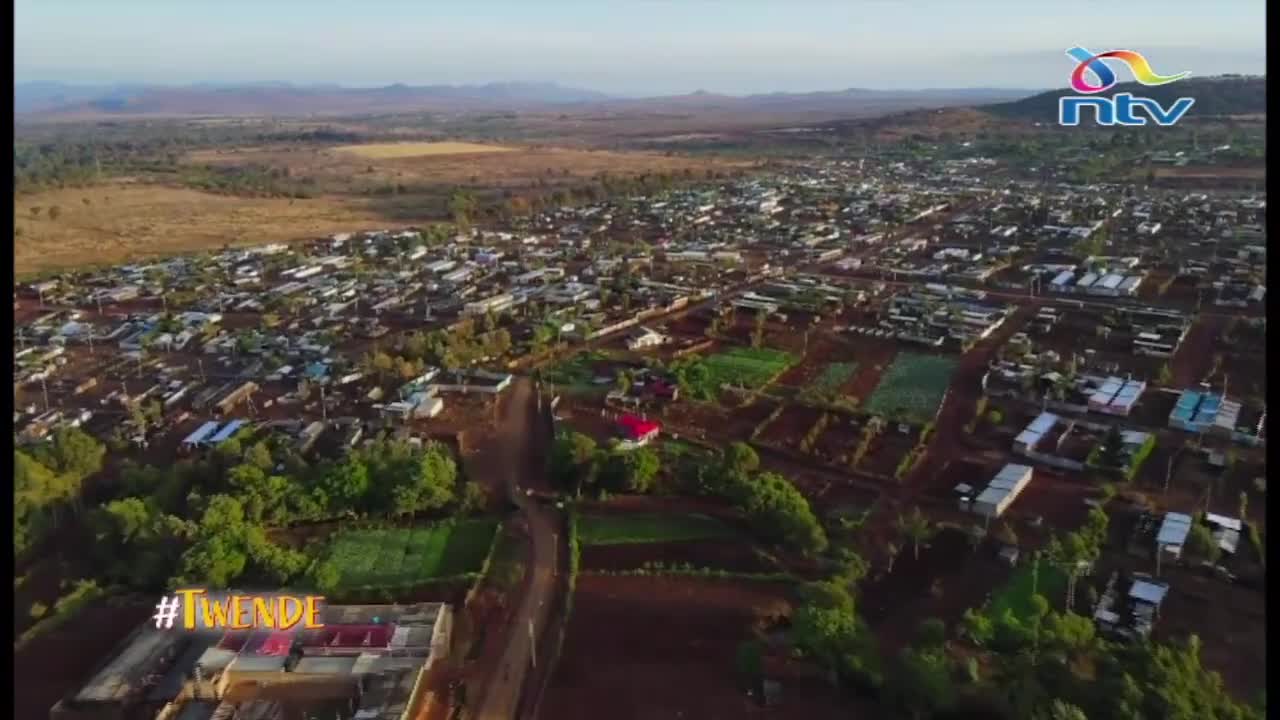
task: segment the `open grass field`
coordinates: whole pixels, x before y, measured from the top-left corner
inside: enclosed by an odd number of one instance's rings
[[[500,152],[511,152],[513,148],[495,145],[461,142],[401,142],[399,143],[379,143],[339,146],[332,149],[339,152],[349,153],[365,159],[382,159]]]
[[[897,416],[915,422],[925,422],[933,418],[941,405],[957,363],[953,358],[911,353],[904,353],[897,356],[866,403],[866,410],[874,415]]]
[[[19,235],[14,242],[15,270],[19,276],[49,270],[74,268],[88,264],[128,262],[137,259],[219,248],[225,245],[252,245],[320,237],[330,233],[386,226],[386,221],[369,206],[358,201],[333,198],[302,199],[246,198],[220,195],[189,189],[121,182],[87,188],[51,190],[14,199],[14,212]],[[60,214],[55,220],[48,217],[48,209],[59,206]]]
[[[376,157],[334,148],[271,146],[202,150],[183,156],[181,169],[206,177],[249,167],[267,167],[287,175],[290,186],[305,187],[308,197],[295,199],[210,193],[179,185],[183,180],[171,174],[111,179],[89,187],[46,190],[15,197],[15,267],[19,275],[98,264],[111,264],[217,248],[314,239],[334,233],[429,224],[447,219],[447,196],[460,186],[491,199],[508,190],[521,193],[587,185],[604,174],[617,178],[663,173],[676,177],[703,178],[708,170],[728,171],[745,166],[711,159],[672,156],[647,152],[621,152],[430,142],[351,146],[382,154]],[[47,210],[57,206],[59,217],[50,219]]]
[[[733,538],[735,534],[733,530],[714,518],[698,514],[671,515],[669,514],[634,514],[583,515],[579,520],[579,538],[581,543],[586,546],[644,543],[679,542]]]
[[[327,556],[338,568],[341,587],[406,586],[431,580],[478,572],[482,566],[497,526],[496,520],[477,519],[424,527],[345,531],[338,534],[329,545]]]
[[[698,175],[710,169],[726,170],[744,165],[703,158],[672,156],[654,152],[619,152],[551,147],[505,146],[464,143],[407,142],[348,146],[374,153],[373,148],[383,148],[377,156],[341,148],[300,148],[289,146],[260,146],[197,151],[186,156],[187,163],[219,167],[253,165],[287,169],[290,177],[312,179],[317,192],[340,194],[388,184],[401,184],[410,188],[409,196],[428,186],[461,185],[477,189],[526,189],[540,181],[552,185],[579,183],[605,173],[619,178],[650,173],[667,173],[680,175],[687,171]],[[485,150],[420,152],[429,146],[485,148]],[[492,148],[505,148],[506,152],[493,152]]]

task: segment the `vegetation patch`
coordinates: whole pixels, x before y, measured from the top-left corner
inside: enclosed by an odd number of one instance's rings
[[[464,576],[481,571],[497,526],[497,521],[492,519],[472,519],[412,528],[391,528],[343,531],[335,536],[328,549],[327,558],[337,571],[339,589],[409,586],[432,580]]]
[[[681,388],[685,393],[703,400],[714,400],[722,386],[726,385],[751,390],[765,386],[796,362],[796,358],[786,352],[764,348],[735,348],[704,358],[693,358],[675,365],[672,369]]]
[[[868,400],[866,410],[872,414],[918,422],[926,422],[934,417],[945,395],[957,362],[952,358],[903,352],[895,359]]]
[[[822,371],[800,394],[800,399],[812,402],[826,403],[833,404],[842,399],[838,390],[857,372],[858,363],[854,362],[830,363],[824,367]]]
[[[1020,623],[1030,623],[1035,617],[1035,610],[1032,600],[1033,595],[1041,595],[1047,598],[1061,597],[1067,586],[1067,577],[1060,569],[1043,562],[1038,567],[1033,563],[1024,566],[1015,572],[1006,585],[993,595],[988,610],[988,616],[994,620],[1002,617],[1009,610]]]
[[[615,544],[676,542],[732,538],[736,535],[733,530],[716,519],[698,514],[676,515],[642,514],[621,515],[584,515],[579,520],[579,538],[584,545],[611,545]]]

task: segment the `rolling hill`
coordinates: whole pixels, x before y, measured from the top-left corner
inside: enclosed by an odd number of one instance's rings
[[[1193,97],[1196,101],[1187,117],[1202,116],[1246,115],[1266,113],[1266,77],[1244,76],[1218,76],[1220,77],[1191,78],[1167,85],[1150,87],[1134,82],[1118,84],[1100,95],[1109,96],[1123,92],[1154,99],[1166,107],[1180,97]],[[1059,98],[1077,94],[1069,88],[1042,93],[1011,102],[984,105],[980,109],[1004,118],[1044,121],[1057,121]]]
[[[49,120],[212,116],[293,116],[366,114],[426,111],[443,112],[524,111],[676,113],[767,113],[771,115],[860,114],[924,107],[966,105],[1025,97],[1033,91],[990,89],[882,90],[852,89],[825,92],[777,93],[736,96],[701,91],[679,96],[625,98],[549,83],[495,83],[484,85],[447,85],[411,86],[400,84],[374,88],[347,88],[331,85],[298,86],[285,83],[265,83],[224,86],[206,84],[176,87],[126,85],[110,87],[71,86],[54,83],[15,83],[15,117],[28,123]]]

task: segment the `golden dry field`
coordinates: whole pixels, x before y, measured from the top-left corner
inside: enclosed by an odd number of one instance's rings
[[[502,152],[511,152],[513,148],[496,145],[462,142],[398,142],[396,143],[376,143],[339,146],[332,149],[338,152],[349,153],[365,159],[385,159]]]
[[[19,275],[221,247],[304,240],[338,232],[422,225],[443,219],[445,200],[452,189],[528,191],[538,185],[545,188],[585,183],[605,172],[617,178],[652,173],[728,171],[748,164],[649,153],[513,147],[506,152],[369,157],[333,148],[304,148],[281,146],[202,151],[186,156],[187,163],[220,166],[264,165],[288,169],[290,177],[312,179],[314,196],[308,199],[260,198],[218,194],[142,180],[121,180],[82,189],[49,190],[15,197],[15,265]],[[364,190],[374,185],[395,183],[412,189],[394,198],[369,196]],[[431,146],[472,146],[467,143],[414,143],[419,148]],[[57,205],[61,212],[56,219],[49,218],[48,209]]]
[[[746,165],[704,158],[670,156],[655,152],[620,152],[550,147],[529,147],[507,146],[508,152],[388,156],[371,158],[337,148],[299,148],[284,146],[263,146],[220,150],[197,151],[186,156],[191,164],[226,166],[253,164],[288,169],[291,176],[313,178],[319,188],[336,191],[347,190],[358,184],[395,183],[438,186],[451,185],[496,188],[524,188],[538,181],[557,182],[589,180],[604,172],[617,177],[654,173],[680,173],[687,169],[700,172],[710,169],[726,170]],[[449,145],[471,145],[467,143],[405,143],[410,146]]]
[[[141,184],[117,183],[89,188],[53,190],[15,198],[15,223],[22,235],[15,238],[14,257],[16,273],[20,276],[40,271],[103,263],[126,262],[134,259],[234,245],[248,245],[318,237],[328,233],[390,226],[358,202],[331,198],[302,200],[246,198],[218,195],[193,190]],[[49,207],[60,207],[59,217],[50,220]],[[32,208],[41,208],[38,215],[32,214]]]

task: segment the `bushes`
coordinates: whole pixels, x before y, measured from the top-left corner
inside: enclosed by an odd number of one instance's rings
[[[39,636],[57,628],[73,617],[89,604],[105,595],[104,590],[91,580],[81,580],[76,583],[75,588],[58,599],[53,606],[53,611],[24,632],[15,643],[15,649],[19,648]],[[34,615],[35,605],[32,609]]]

